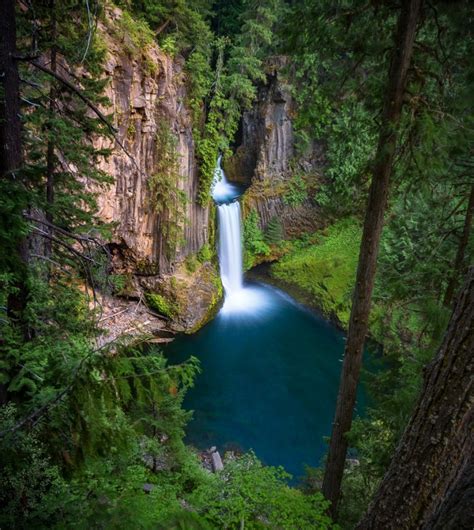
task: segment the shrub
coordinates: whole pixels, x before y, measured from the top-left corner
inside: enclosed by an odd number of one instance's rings
[[[295,174],[292,178],[288,183],[287,188],[283,196],[283,201],[286,205],[293,206],[298,206],[302,204],[306,199],[308,195],[307,190],[307,185],[303,178],[300,174]]]
[[[286,480],[291,477],[280,467],[263,466],[253,453],[247,453],[241,457],[226,463],[224,470],[199,487],[191,496],[190,501],[206,519],[218,528],[279,528],[284,529],[305,528],[330,529],[335,527],[329,517],[325,514],[328,504],[320,493],[308,495],[287,485]]]
[[[199,262],[203,264],[203,263],[210,262],[212,258],[213,254],[213,253],[209,244],[207,242],[206,244],[202,246],[197,255],[197,260],[198,258]]]
[[[284,237],[284,232],[282,224],[277,216],[272,217],[267,226],[264,237],[266,242],[269,244],[277,244],[281,242]]]
[[[244,220],[244,268],[247,269],[251,268],[254,264],[258,256],[266,256],[270,254],[270,249],[264,238],[264,234],[259,226],[259,217],[256,210],[252,209]]]
[[[191,254],[186,257],[184,262],[186,270],[188,272],[192,274],[193,273],[197,270],[199,266],[199,262],[197,257],[195,254]]]

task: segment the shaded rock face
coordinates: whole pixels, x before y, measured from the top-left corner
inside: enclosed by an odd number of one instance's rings
[[[99,195],[100,216],[106,221],[115,223],[114,242],[126,247],[136,261],[147,263],[149,269],[161,274],[172,272],[175,264],[191,253],[197,252],[208,240],[209,210],[197,204],[198,178],[190,112],[185,106],[186,90],[182,59],[168,57],[157,47],[149,46],[146,51],[146,61],[144,56],[133,57],[124,50],[123,43],[117,41],[106,28],[102,27],[103,36],[106,41],[108,52],[105,67],[106,74],[110,81],[104,92],[112,104],[104,112],[113,113],[114,124],[118,131],[117,136],[125,149],[106,139],[98,139],[98,147],[113,147],[113,154],[102,162],[102,168],[113,177],[113,185]],[[166,211],[158,213],[154,207],[149,182],[162,155],[157,148],[157,136],[162,127],[169,127],[176,141],[180,179],[178,185],[186,197],[185,220],[179,228],[178,243],[171,248],[167,235],[166,224],[170,222],[170,214]],[[116,8],[108,14],[118,19],[122,13]]]
[[[96,138],[96,148],[112,149],[112,154],[101,162],[101,168],[112,177],[112,184],[98,193],[99,216],[107,223],[113,223],[113,234],[110,246],[113,272],[126,278],[127,290],[121,296],[140,301],[146,300],[146,293],[160,292],[178,273],[183,260],[209,243],[210,209],[198,205],[198,173],[190,112],[186,107],[186,83],[183,58],[172,58],[163,53],[158,46],[149,44],[145,50],[130,51],[129,36],[113,31],[122,15],[120,8],[109,8],[107,25],[99,23],[99,32],[106,45],[107,55],[104,68],[109,81],[104,92],[111,104],[102,110],[111,116],[119,139]],[[173,293],[180,298],[179,311],[167,327],[181,331],[192,331],[205,321],[220,297],[220,284],[214,280],[217,273],[209,262],[202,270],[214,270],[213,274],[200,272],[178,284],[183,286],[183,293]],[[171,134],[177,158],[176,184],[183,197],[174,211],[171,207],[158,204],[149,183],[165,155],[160,149],[159,135],[164,129]],[[193,296],[186,296],[191,284],[194,288]],[[174,235],[169,235],[172,222]]]
[[[285,57],[274,57],[267,67],[267,83],[259,91],[257,101],[253,109],[244,113],[241,125],[239,144],[235,154],[224,166],[229,179],[245,183],[250,185],[244,197],[244,214],[251,209],[256,209],[259,214],[261,228],[265,229],[269,221],[274,217],[279,217],[287,236],[292,237],[297,236],[304,232],[313,231],[321,226],[319,209],[308,197],[297,204],[291,204],[283,199],[296,174],[303,175],[310,197],[318,179],[318,176],[324,165],[324,154],[323,145],[314,143],[304,156],[295,154],[295,135],[293,123],[296,106],[290,87],[282,72],[286,65]]]

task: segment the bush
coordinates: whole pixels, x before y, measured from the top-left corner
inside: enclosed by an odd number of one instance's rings
[[[283,196],[283,201],[286,205],[293,206],[298,206],[302,204],[306,199],[308,195],[307,190],[307,185],[306,183],[300,174],[295,174],[289,182],[286,190]]]
[[[197,257],[196,254],[189,254],[185,259],[184,264],[187,271],[191,274],[195,272],[199,267],[199,262]]]
[[[281,468],[263,466],[253,453],[247,453],[241,457],[226,463],[224,470],[199,487],[191,496],[189,500],[207,520],[218,528],[264,528],[278,528],[282,529],[313,528],[321,530],[335,528],[329,517],[325,513],[328,503],[320,493],[306,495],[299,490],[289,487],[285,481],[291,477]]]
[[[197,258],[201,264],[208,262],[210,262],[213,256],[213,253],[209,244],[207,242],[206,244],[202,246],[197,255]]]

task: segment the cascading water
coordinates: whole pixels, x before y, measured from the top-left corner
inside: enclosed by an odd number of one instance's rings
[[[243,278],[242,251],[242,238],[240,205],[237,199],[242,194],[238,187],[228,182],[221,166],[221,157],[219,157],[212,185],[212,196],[217,205],[219,228],[219,239],[218,250],[221,278],[225,293],[225,298],[222,313],[246,312],[262,305],[263,298],[259,289],[251,287],[244,287]]]
[[[220,236],[219,243],[219,257],[221,277],[226,296],[230,296],[243,288],[242,252],[241,243],[240,208],[239,202],[236,201],[229,204],[223,204],[218,206],[218,212]]]

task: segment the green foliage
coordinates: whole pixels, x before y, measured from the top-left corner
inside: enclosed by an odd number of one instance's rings
[[[350,218],[339,221],[327,229],[326,233],[317,237],[316,243],[304,244],[300,247],[296,242],[293,250],[277,263],[271,266],[271,274],[276,278],[297,286],[310,294],[314,302],[328,315],[335,315],[343,325],[347,326],[350,313],[352,291],[355,278],[361,234],[361,229],[354,219]]]
[[[196,254],[191,254],[186,257],[184,261],[185,267],[187,271],[188,272],[192,274],[193,273],[199,268],[199,262],[198,258]]]
[[[268,223],[265,232],[264,237],[266,242],[271,245],[276,245],[280,243],[284,237],[284,231],[281,222],[277,216],[273,216]]]
[[[125,274],[113,274],[108,277],[108,281],[112,288],[113,293],[119,296],[126,296],[133,291],[133,284],[131,275]]]
[[[307,186],[301,174],[295,174],[288,183],[285,191],[283,195],[283,200],[284,204],[295,207],[301,205],[306,199],[308,195],[307,192]]]
[[[166,239],[168,256],[173,257],[177,247],[181,240],[183,228],[183,220],[186,203],[186,193],[179,187],[182,178],[179,172],[179,155],[177,149],[177,141],[168,123],[160,122],[156,136],[156,149],[159,155],[154,172],[149,178],[148,183],[152,196],[152,205],[154,209],[161,217],[161,229]]]
[[[200,263],[203,264],[212,260],[214,254],[209,244],[207,243],[202,246],[197,255],[197,258]]]
[[[368,185],[369,170],[368,165],[375,153],[376,143],[376,133],[373,118],[361,104],[353,100],[346,100],[338,109],[331,123],[325,130],[325,135],[328,147],[327,152],[328,165],[325,174],[329,180],[318,192],[316,198],[317,202],[338,215],[360,212],[363,207]]]
[[[280,528],[284,529],[305,528],[329,529],[335,527],[325,513],[328,504],[321,494],[305,495],[301,492],[288,486],[286,480],[290,476],[283,469],[263,466],[251,452],[241,457],[226,463],[224,471],[201,486],[191,495],[190,502],[199,507],[197,511],[218,528],[236,528],[245,526],[247,528]]]
[[[35,526],[45,528],[57,509],[57,498],[68,500],[69,496],[66,481],[61,477],[59,468],[53,464],[38,436],[39,428],[27,432],[21,431],[0,439],[0,445],[2,457],[2,465],[0,469],[0,501],[2,508],[0,515],[0,523],[2,527],[15,528],[26,528],[34,522]],[[0,407],[0,431],[5,431],[13,428],[18,420],[17,412],[13,403]]]
[[[165,523],[158,527],[159,530],[213,530],[213,528],[205,519],[194,512],[185,511],[181,509],[166,519]]]
[[[146,53],[147,48],[154,44],[154,33],[149,26],[146,21],[138,18],[132,17],[128,11],[123,11],[122,15],[115,24],[111,25],[112,30],[120,41],[124,44],[125,50],[133,57],[139,56]]]
[[[244,269],[247,270],[254,266],[259,257],[270,255],[270,249],[265,240],[264,234],[259,225],[259,217],[256,210],[251,209],[244,219],[244,227],[243,231],[244,245]]]
[[[441,182],[434,187],[429,184],[419,183],[416,190],[410,190],[410,194],[395,203],[392,208],[393,215],[388,224],[382,239],[380,261],[380,276],[384,281],[384,287],[377,290],[378,298],[407,300],[425,298],[427,293],[437,293],[442,292],[457,250],[458,239],[450,237],[450,233],[455,233],[463,225],[465,210],[456,208],[464,193],[465,201],[470,190],[459,187],[443,178]],[[467,248],[468,257],[473,249]]]
[[[175,303],[169,300],[161,294],[153,293],[146,293],[146,299],[149,306],[160,314],[172,319],[177,315],[179,309]]]

